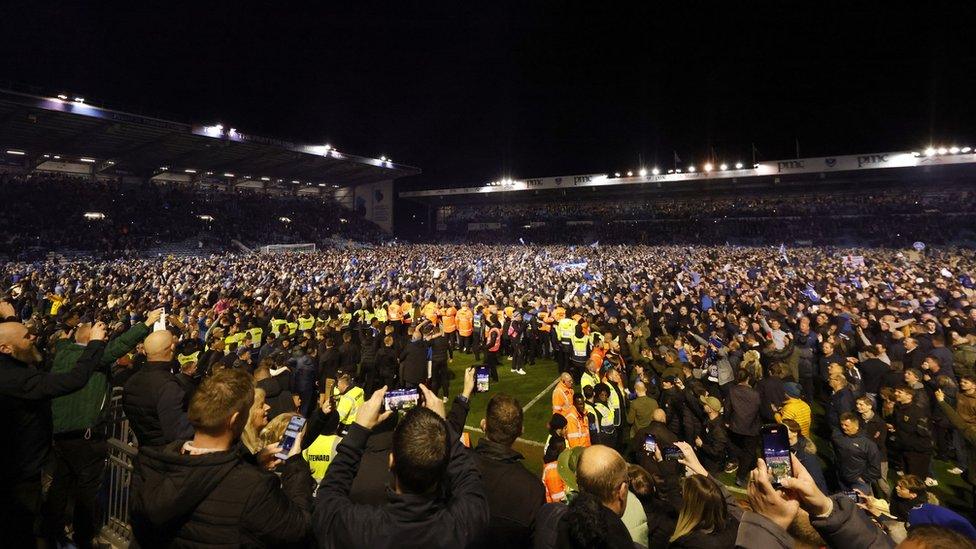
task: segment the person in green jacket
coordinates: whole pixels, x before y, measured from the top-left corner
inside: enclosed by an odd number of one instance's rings
[[[52,411],[55,465],[52,483],[43,510],[44,535],[52,541],[63,541],[68,502],[73,501],[74,542],[80,547],[89,546],[97,533],[99,514],[97,496],[104,474],[104,469],[108,454],[106,418],[104,414],[110,397],[111,366],[130,351],[149,334],[152,326],[162,316],[163,308],[148,313],[148,318],[108,342],[98,368],[84,387],[77,391],[52,400]],[[74,333],[74,339],[62,338],[55,343],[52,373],[63,373],[71,371],[84,351],[89,340],[91,323],[79,324]]]
[[[967,481],[972,484],[976,484],[976,451],[972,451],[976,446],[976,425],[966,422],[959,414],[949,403],[945,401],[945,394],[941,389],[937,389],[934,394],[938,406],[942,411],[953,426],[959,430],[965,441],[970,447],[967,453],[968,456],[966,468],[966,473]]]

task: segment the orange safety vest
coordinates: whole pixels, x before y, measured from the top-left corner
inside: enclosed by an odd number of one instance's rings
[[[558,461],[555,461],[545,464],[542,480],[546,488],[546,503],[561,502],[566,499],[566,484],[559,474],[558,469]]]
[[[552,392],[552,405],[553,413],[559,413],[565,415],[570,414],[574,408],[573,403],[573,399],[574,393],[573,389],[565,387],[560,381]]]
[[[438,318],[438,311],[436,306],[433,302],[429,302],[424,306],[422,315],[436,325]]]
[[[567,420],[566,435],[567,448],[580,447],[587,447],[591,445],[590,435],[588,423],[586,419],[579,416],[578,411],[574,408],[573,412],[569,414],[564,414]]]
[[[561,307],[556,307],[553,312],[553,319],[555,323],[561,320],[566,317],[566,312],[565,308]]]
[[[552,321],[549,316],[547,312],[541,312],[538,314],[539,324],[538,324],[540,332],[550,332],[552,327],[551,325]]]
[[[457,318],[456,320],[457,310],[453,307],[449,307],[442,315],[443,328],[445,333],[454,333],[457,329]]]
[[[495,334],[495,342],[493,346],[487,350],[490,352],[496,352],[500,349],[501,339],[501,330],[496,327],[492,327],[486,334],[486,344],[491,341],[492,334]]]
[[[598,369],[602,367],[606,351],[599,347],[593,349],[590,356],[590,360],[593,360],[597,366]]]
[[[401,306],[398,304],[391,304],[388,308],[388,317],[391,322],[396,322],[401,320],[402,318]]]
[[[456,313],[456,318],[459,334],[464,337],[472,336],[473,331],[473,313],[469,307],[463,307]]]
[[[402,317],[402,321],[404,324],[408,324],[412,323],[412,315],[413,303],[404,303],[400,305],[400,310]]]

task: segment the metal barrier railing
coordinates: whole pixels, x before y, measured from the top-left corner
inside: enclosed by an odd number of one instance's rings
[[[109,407],[110,429],[108,444],[108,460],[103,487],[105,511],[100,535],[114,547],[127,547],[132,540],[132,532],[129,520],[129,497],[134,459],[138,452],[135,436],[131,429],[122,409],[122,389],[117,387],[113,391]]]

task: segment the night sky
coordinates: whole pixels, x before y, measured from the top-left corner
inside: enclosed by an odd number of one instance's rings
[[[115,8],[95,2],[45,8],[32,1],[5,2],[0,11],[0,79],[84,96],[95,104],[152,111],[179,121],[226,124],[250,133],[334,146],[351,153],[392,159],[423,168],[424,174],[404,183],[406,187],[471,184],[498,178],[626,171],[640,165],[670,167],[675,149],[684,164],[702,163],[714,149],[717,161],[751,161],[750,143],[755,143],[762,159],[793,157],[798,139],[802,156],[917,149],[931,143],[976,145],[976,45],[973,13],[923,3],[899,13],[887,3],[841,10],[821,3],[807,10],[739,1],[729,10],[668,11],[646,1],[633,11],[566,3],[523,2],[509,6],[485,2],[402,2],[391,8],[332,5],[310,12],[268,2],[244,9],[241,3],[198,2],[184,10],[167,1],[157,10],[142,1]]]

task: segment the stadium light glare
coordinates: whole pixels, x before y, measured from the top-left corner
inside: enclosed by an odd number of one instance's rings
[[[337,184],[333,184],[332,186],[333,188],[338,189],[339,187],[339,185]]]
[[[970,147],[966,146],[968,147],[963,147],[961,150],[962,153],[968,153],[972,150],[971,147]]]
[[[643,177],[647,175],[647,171],[645,168],[641,168],[638,173],[639,173],[640,176]]]
[[[201,220],[210,222],[214,221],[214,220],[213,216],[204,214],[203,214],[196,216]]]
[[[757,169],[759,168],[759,164],[758,163],[754,163],[756,164],[753,164],[753,169]]]
[[[6,154],[12,155],[23,156],[26,154],[24,151],[16,150],[6,150]]]
[[[194,169],[185,169],[184,172],[188,174],[195,174],[198,172]]]
[[[660,174],[660,170],[656,167],[652,169],[652,174],[654,175],[658,175]]]
[[[224,173],[223,174],[224,177],[228,177],[231,178],[236,176],[232,173],[228,172]]]
[[[689,165],[688,170],[690,173],[694,173],[696,170],[695,166],[690,166]]]
[[[632,177],[633,176],[633,172],[632,171],[628,171],[627,174],[628,177]]]
[[[721,163],[720,167],[719,167],[721,171],[724,171],[728,169],[728,165],[724,163],[722,165]]]
[[[743,168],[743,164],[741,162],[737,162],[735,165],[735,169],[741,169]]]
[[[326,187],[326,184],[324,183],[319,183],[318,186],[321,187]]]
[[[69,97],[67,95],[63,94],[60,94],[56,97],[59,99],[63,101],[65,101],[69,100]]]
[[[167,171],[168,169],[168,167],[164,166],[162,166],[158,169],[161,171]]]
[[[953,146],[949,148],[949,152],[952,154],[958,154],[960,151],[959,147],[955,146]]]
[[[711,172],[713,168],[712,164],[710,163],[706,163],[704,167],[704,171],[707,172]]]
[[[938,152],[939,155],[944,155],[948,153],[948,149],[945,147],[940,147],[937,152]]]
[[[683,172],[682,171],[681,169],[677,169],[676,168],[675,173],[679,174]]]
[[[266,182],[270,181],[270,177],[261,177],[261,181],[265,181]]]
[[[95,159],[83,157],[84,158],[80,158],[80,161],[84,163],[89,163],[93,164],[97,161]]]
[[[61,156],[59,155],[54,155],[53,158],[57,160],[60,160],[61,158]]]
[[[280,222],[285,223],[291,223],[292,220],[290,218],[286,217],[280,217],[279,220]]]
[[[674,170],[672,169],[670,169],[666,172],[669,174],[673,174],[674,172]]]
[[[300,184],[300,181],[298,180],[292,180],[291,183],[296,184]]]
[[[77,96],[72,100],[76,103],[83,104],[85,103],[85,99],[82,97]]]
[[[86,219],[91,220],[100,220],[105,218],[105,214],[100,212],[85,212],[83,215]]]
[[[382,162],[386,162],[387,160],[386,156],[381,156],[380,159]]]
[[[621,177],[621,173],[619,172],[615,172],[614,177]]]
[[[917,151],[914,151],[911,153],[913,157],[920,157],[921,155],[922,154]]]
[[[48,154],[44,154],[43,157],[46,158],[50,158],[50,155]]]
[[[936,149],[932,147],[929,147],[925,149],[925,155],[930,157],[935,155],[936,153]]]

